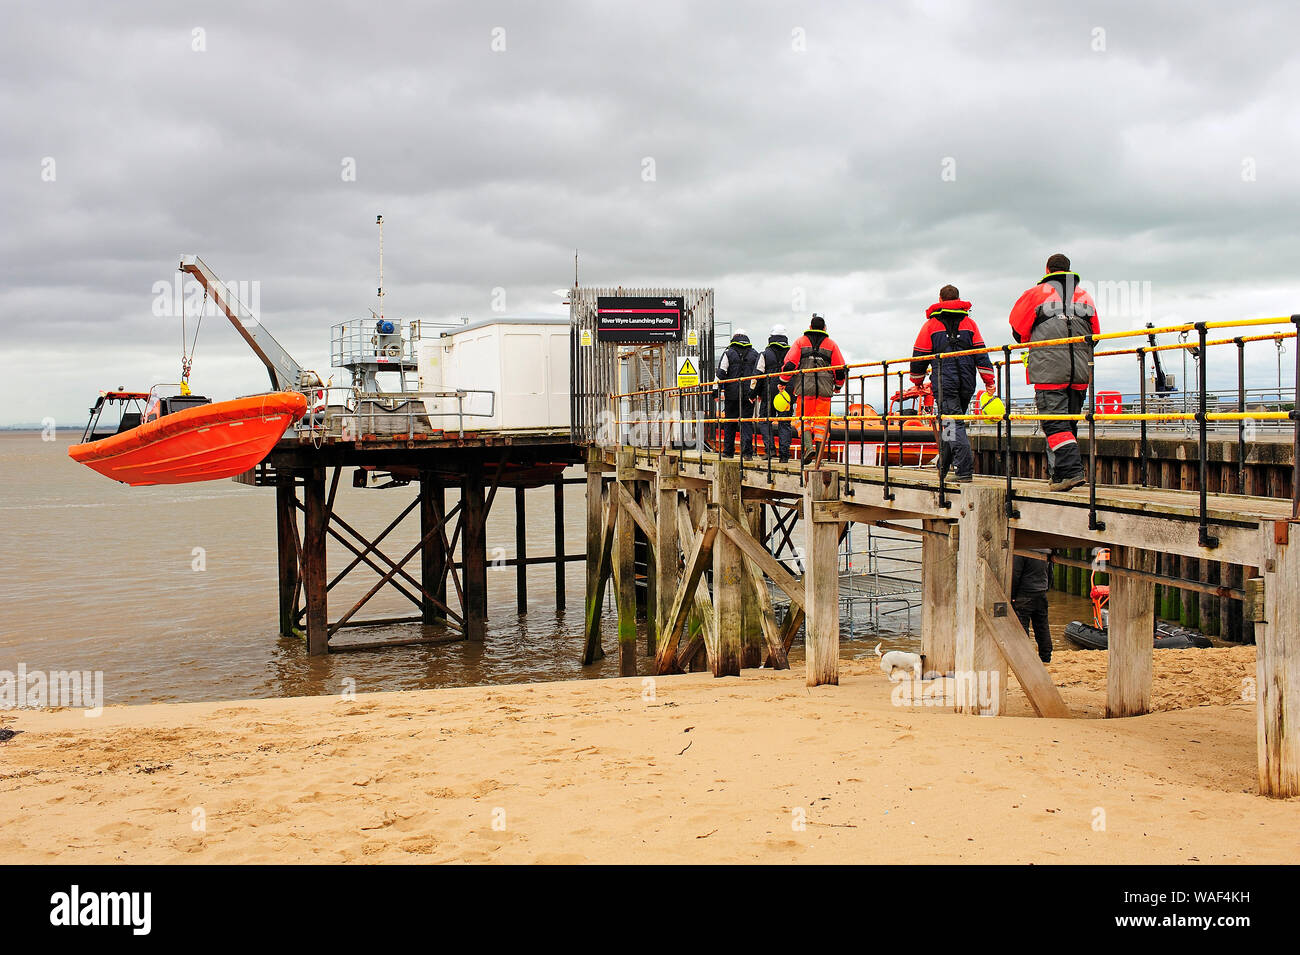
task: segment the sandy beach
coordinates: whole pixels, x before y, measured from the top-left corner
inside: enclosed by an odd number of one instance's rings
[[[895,706],[885,676],[866,662],[844,662],[839,687],[805,688],[802,668],[717,680],[706,674],[326,697],[111,707],[92,720],[75,710],[5,712],[0,725],[22,731],[0,746],[0,860],[7,863],[344,862],[724,862],[1269,863],[1300,859],[1300,800],[1268,800],[1255,794],[1255,712],[1242,698],[1242,680],[1254,675],[1254,647],[1155,653],[1156,712],[1137,719],[1101,720],[1106,663],[1102,653],[1062,652],[1049,667],[1077,719],[1036,720],[1013,684],[1008,716],[965,718],[939,708]]]

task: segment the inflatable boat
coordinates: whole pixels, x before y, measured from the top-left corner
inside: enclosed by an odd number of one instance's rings
[[[180,394],[166,394],[159,387],[148,393],[118,391],[102,392],[93,408],[82,442],[69,448],[71,458],[105,476],[132,486],[190,483],[232,477],[251,469],[267,455],[288,428],[305,414],[308,399],[299,392],[276,392],[219,402],[181,390]],[[105,410],[119,410],[119,422],[113,430],[97,431]]]
[[[1209,648],[1212,644],[1209,639],[1196,632],[1158,622],[1153,633],[1153,646],[1157,649]],[[1080,649],[1091,650],[1106,650],[1108,646],[1108,631],[1079,621],[1072,621],[1065,627],[1064,636],[1072,644]]]

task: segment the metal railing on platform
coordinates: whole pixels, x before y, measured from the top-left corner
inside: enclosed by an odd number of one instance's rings
[[[349,441],[412,439],[427,438],[453,432],[464,438],[468,418],[473,429],[473,419],[494,418],[496,413],[494,391],[475,389],[390,393],[366,392],[351,388],[328,387],[308,390],[309,410],[296,427],[296,434],[303,439]]]
[[[1295,347],[1295,374],[1289,403],[1279,387],[1273,398],[1274,409],[1248,409],[1244,352],[1249,343],[1293,341],[1300,333],[1299,315],[1185,324],[1083,335],[809,369],[795,369],[704,383],[693,387],[660,388],[610,395],[609,444],[629,443],[643,446],[682,447],[689,433],[696,448],[724,453],[716,435],[724,425],[743,426],[816,423],[824,433],[837,421],[843,429],[842,456],[846,479],[849,475],[850,422],[857,422],[857,444],[865,452],[867,423],[874,424],[879,431],[884,484],[885,499],[891,499],[890,454],[906,436],[907,426],[926,425],[942,461],[942,446],[955,439],[944,429],[973,422],[995,425],[1006,485],[1007,516],[1017,514],[1010,456],[1014,426],[1021,423],[1066,422],[1087,425],[1088,447],[1089,528],[1100,531],[1106,525],[1098,519],[1096,449],[1097,425],[1111,423],[1136,424],[1140,440],[1141,482],[1147,486],[1150,427],[1153,423],[1180,423],[1197,434],[1199,467],[1199,538],[1203,547],[1217,546],[1208,515],[1207,443],[1212,427],[1236,424],[1238,489],[1242,488],[1248,433],[1263,425],[1289,430],[1293,456],[1292,519],[1300,519],[1300,422],[1295,403],[1296,382],[1300,382],[1300,347]],[[1047,414],[1014,409],[1011,369],[1035,348],[1084,344],[1090,351],[1084,408],[1077,414]],[[797,407],[787,416],[722,417],[716,411],[718,385],[749,382],[753,391],[777,379],[783,389],[796,375],[834,374],[843,410],[815,415],[801,414]],[[963,357],[1000,355],[994,369],[1004,401],[1002,415],[993,418],[980,414],[943,413],[942,363]],[[1167,393],[1150,395],[1147,388],[1147,359],[1152,353],[1181,351],[1195,356],[1196,384],[1190,407],[1173,410]],[[1126,355],[1136,357],[1140,381],[1136,410],[1124,411],[1122,394],[1118,409],[1099,410],[1095,381],[1096,359]],[[1210,348],[1235,347],[1237,391],[1231,410],[1211,410],[1207,376]],[[890,413],[891,405],[905,395],[904,375],[917,360],[928,363],[935,389],[914,413]],[[1097,351],[1097,343],[1139,338],[1154,342],[1156,335],[1179,334],[1180,342]],[[1290,330],[1211,339],[1210,331],[1256,328],[1289,324]],[[880,378],[885,411],[868,413],[867,381]],[[635,410],[649,396],[669,412],[653,423]],[[937,493],[940,507],[950,506],[945,469],[940,466]],[[825,458],[829,434],[817,450],[819,464]],[[891,374],[898,378],[899,391],[890,397]],[[849,397],[856,391],[860,400],[856,413]],[[771,455],[765,455],[771,481]],[[1223,406],[1216,392],[1215,408]],[[708,447],[711,435],[717,447]]]

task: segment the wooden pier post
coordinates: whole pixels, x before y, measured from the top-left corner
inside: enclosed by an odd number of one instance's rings
[[[808,470],[803,502],[805,535],[804,581],[806,614],[805,635],[806,685],[815,686],[826,684],[838,685],[839,623],[839,579],[838,568],[839,522],[817,521],[817,504],[826,501],[838,501],[840,497],[839,471],[828,470]]]
[[[555,611],[563,611],[566,607],[566,588],[565,509],[565,485],[562,473],[554,482],[554,548],[553,553],[555,557]]]
[[[990,632],[978,625],[977,616],[981,609],[983,572],[981,561],[987,566],[995,583],[1004,590],[1009,589],[1011,562],[1011,534],[1004,511],[1004,493],[1001,489],[971,484],[962,488],[959,503],[955,627],[956,711],[976,715],[996,715],[1005,711],[1008,678],[1007,663]]]
[[[515,490],[515,505],[516,565],[517,611],[518,615],[526,615],[528,608],[527,585],[527,537],[525,488],[518,486]]]
[[[446,566],[447,556],[442,535],[432,533],[438,523],[438,515],[445,514],[445,487],[442,481],[427,473],[420,473],[420,516],[421,538],[424,542],[421,554],[421,583],[423,590],[435,597],[445,605],[447,600]],[[427,596],[421,594],[421,620],[424,625],[445,622],[446,615],[442,608]]]
[[[758,668],[762,666],[768,651],[763,631],[763,613],[752,589],[752,576],[746,566],[742,565],[742,593],[741,668]],[[741,524],[756,540],[762,540],[761,523],[762,504],[755,500],[743,504]]]
[[[300,585],[300,571],[298,562],[296,489],[292,472],[277,475],[276,484],[278,575],[279,581],[279,632],[282,637],[295,637],[297,609],[297,596]]]
[[[1261,795],[1283,798],[1300,795],[1300,524],[1279,521],[1266,523],[1262,529],[1265,560],[1262,569],[1262,607],[1256,607],[1254,626],[1257,648],[1256,681],[1258,775]]]
[[[1124,575],[1115,574],[1110,577],[1110,593],[1108,609],[1107,692],[1106,714],[1108,718],[1135,716],[1150,712],[1153,674],[1153,632],[1155,621],[1155,584]],[[1154,573],[1157,567],[1156,552],[1123,547],[1111,548],[1110,562],[1117,567]]]
[[[621,676],[635,676],[637,671],[636,655],[637,633],[637,601],[635,567],[635,533],[636,523],[626,507],[619,505],[616,525],[613,558],[618,619],[619,668]],[[621,499],[622,490],[635,479],[635,449],[630,447],[619,448],[617,456],[616,482],[610,494]]]
[[[465,601],[464,614],[464,632],[467,640],[483,641],[486,635],[487,601],[486,499],[484,481],[480,468],[473,473],[467,473],[462,481],[461,537],[462,575]]]
[[[326,655],[329,651],[326,544],[328,516],[326,512],[325,472],[323,468],[314,468],[304,480],[304,520],[302,573],[306,607],[306,634],[309,655]]]
[[[714,628],[717,650],[710,662],[714,677],[739,675],[741,666],[742,603],[746,598],[748,586],[745,582],[742,551],[725,535],[720,533],[713,546],[713,604]],[[722,512],[742,522],[741,481],[741,464],[733,459],[722,459],[715,468],[714,501]]]
[[[654,543],[656,583],[655,634],[661,635],[668,623],[673,601],[680,582],[677,507],[678,494],[676,469],[670,454],[664,453],[658,457],[656,484],[656,535]]]
[[[582,661],[585,666],[605,656],[600,638],[600,621],[604,591],[601,567],[604,542],[605,515],[602,508],[604,462],[601,450],[594,445],[586,448],[586,578],[584,618],[588,622],[585,647]]]
[[[922,520],[923,529],[930,532],[921,536],[921,579],[922,597],[921,620],[921,651],[925,658],[925,671],[947,674],[956,669],[955,636],[958,541],[956,525],[942,520]]]

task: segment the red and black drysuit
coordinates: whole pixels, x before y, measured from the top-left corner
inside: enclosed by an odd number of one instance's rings
[[[910,369],[911,380],[919,387],[924,381],[927,368],[931,368],[932,389],[940,413],[944,415],[965,415],[975,392],[977,374],[982,377],[987,390],[995,390],[994,370],[987,353],[943,358],[914,357]],[[926,309],[926,319],[914,344],[913,356],[926,356],[984,348],[984,342],[976,324],[970,316],[971,303],[963,300],[949,300],[933,304]],[[940,471],[945,474],[952,466],[960,477],[969,477],[973,471],[972,453],[964,421],[945,420],[941,440]]]
[[[1016,342],[1034,342],[1100,334],[1100,328],[1095,303],[1087,291],[1079,286],[1079,275],[1074,272],[1054,272],[1048,274],[1020,297],[1011,310],[1009,320]],[[1082,410],[1090,381],[1093,347],[1090,341],[1031,348],[1025,352],[1026,378],[1034,386],[1038,414],[1079,414]],[[1049,470],[1053,483],[1083,477],[1085,473],[1077,442],[1077,421],[1041,421],[1046,441]]]
[[[792,393],[798,398],[797,418],[801,436],[801,455],[805,461],[811,459],[817,440],[824,440],[827,436],[832,396],[844,386],[847,375],[844,358],[838,346],[823,330],[809,329],[792,344],[786,355],[780,380],[785,383],[794,382],[790,385]]]

